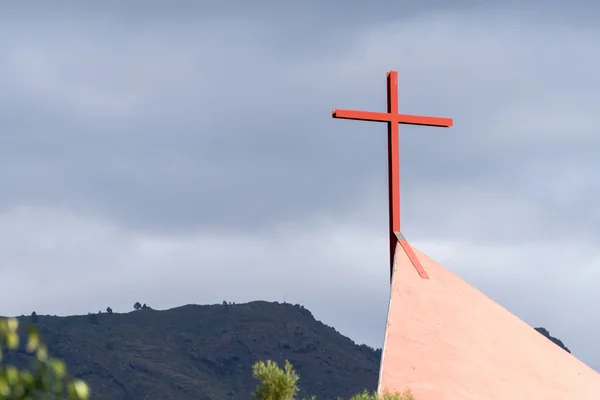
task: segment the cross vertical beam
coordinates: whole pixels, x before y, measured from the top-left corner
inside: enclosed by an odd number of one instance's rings
[[[400,232],[400,173],[399,150],[399,124],[391,120],[387,123],[388,133],[387,141],[388,163],[388,174],[389,228],[390,254],[390,282],[393,274],[393,266],[397,243],[396,232]],[[394,70],[387,73],[387,112],[389,116],[398,115],[398,99],[397,74]]]
[[[386,122],[388,126],[388,180],[389,202],[389,227],[390,249],[390,279],[392,279],[394,258],[397,244],[400,243],[409,256],[413,264],[422,278],[429,278],[405,240],[398,240],[401,236],[400,223],[400,171],[399,148],[399,129],[398,124],[404,124],[443,127],[449,127],[453,125],[452,119],[422,116],[398,114],[398,80],[396,71],[388,71],[387,76],[387,113],[336,109],[332,113],[333,118],[358,120],[378,122]]]

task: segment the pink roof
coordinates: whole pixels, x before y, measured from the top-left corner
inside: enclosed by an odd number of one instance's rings
[[[396,255],[379,383],[379,392],[401,392],[410,387],[417,400],[510,400],[514,399],[533,400],[600,400],[600,375],[572,355],[563,350],[491,299],[414,248],[416,255],[431,279],[422,279],[399,245]]]

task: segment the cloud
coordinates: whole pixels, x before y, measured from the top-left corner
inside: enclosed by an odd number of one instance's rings
[[[108,306],[122,312],[139,300],[161,309],[182,304],[265,299],[302,303],[320,318],[356,340],[378,346],[382,339],[388,291],[385,129],[380,125],[330,119],[331,108],[385,110],[384,71],[398,69],[401,113],[454,117],[455,127],[448,129],[401,127],[403,231],[416,246],[532,324],[545,326],[586,362],[600,369],[593,338],[600,329],[586,305],[595,300],[598,214],[593,200],[599,192],[595,176],[599,143],[595,127],[599,84],[594,78],[600,64],[596,49],[600,33],[594,25],[559,18],[556,5],[495,10],[467,5],[455,10],[435,8],[433,2],[383,13],[384,1],[367,10],[352,2],[343,11],[326,3],[299,3],[286,10],[259,1],[252,18],[218,9],[201,11],[189,3],[178,10],[127,6],[119,16],[98,5],[53,20],[13,9],[14,20],[1,23],[0,114],[5,135],[0,136],[0,247],[5,256],[0,269],[0,282],[12,282],[0,301],[11,306],[2,313],[84,313]],[[17,293],[23,299],[17,304],[6,301]]]

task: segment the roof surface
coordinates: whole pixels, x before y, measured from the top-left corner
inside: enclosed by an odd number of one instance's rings
[[[409,387],[417,400],[507,400],[522,399],[567,400],[600,400],[600,375],[572,355],[560,348],[531,327],[485,295],[414,248],[415,253],[431,279],[422,279],[399,245],[396,255],[379,383],[379,392],[400,392]]]

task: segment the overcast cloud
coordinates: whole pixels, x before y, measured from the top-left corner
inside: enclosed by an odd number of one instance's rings
[[[598,303],[600,278],[599,137],[596,119],[600,108],[600,12],[592,2],[507,2],[501,7],[485,7],[475,2],[363,2],[252,2],[187,2],[173,3],[108,1],[74,7],[7,3],[0,6],[0,195],[0,314],[83,314],[108,307],[126,313],[137,300],[161,309],[192,303],[242,302],[263,299],[304,304],[320,319],[357,341],[381,347],[388,296],[386,137],[384,125],[331,119],[332,108],[385,110],[385,72],[398,69],[401,113],[454,117],[452,129],[401,127],[403,232],[414,245],[534,326],[545,326],[587,364],[600,370]]]

